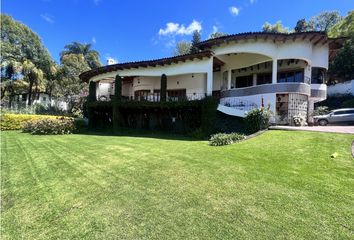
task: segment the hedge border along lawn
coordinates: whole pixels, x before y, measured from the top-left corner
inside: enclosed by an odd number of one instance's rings
[[[22,124],[27,121],[30,120],[37,120],[49,118],[54,119],[62,116],[44,115],[22,114],[19,114],[5,113],[6,114],[1,114],[0,119],[0,128],[2,131],[5,130],[21,130],[22,128]]]

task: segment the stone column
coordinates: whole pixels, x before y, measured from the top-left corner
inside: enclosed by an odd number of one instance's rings
[[[253,75],[253,86],[256,86],[257,84],[257,75],[255,72]]]
[[[276,84],[277,82],[277,59],[273,59],[272,70],[272,84]]]
[[[227,80],[228,80],[227,84],[227,88],[228,90],[231,89],[231,83],[232,73],[231,69],[228,69],[228,73],[227,78],[228,76]]]

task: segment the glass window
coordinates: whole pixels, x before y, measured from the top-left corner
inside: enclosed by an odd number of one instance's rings
[[[325,81],[326,69],[322,68],[314,67],[312,68],[311,79],[311,83],[314,84],[323,84]]]
[[[46,97],[43,97],[42,100],[45,101],[46,101]]]
[[[240,88],[252,86],[253,84],[253,75],[247,75],[249,76],[245,76],[237,77],[236,80],[236,88]]]
[[[282,72],[278,73],[278,78],[277,82],[279,83],[288,82],[304,82],[304,76],[303,71],[299,71],[300,70],[296,71],[292,71]]]
[[[337,111],[333,113],[335,114],[333,115],[338,115],[345,114],[345,111]]]
[[[301,71],[297,71],[295,74],[295,82],[302,82],[303,80],[303,72]]]
[[[265,73],[263,74],[257,74],[257,85],[267,84],[272,83],[272,74],[270,73]]]
[[[354,110],[347,110],[346,112],[349,114],[354,114]]]

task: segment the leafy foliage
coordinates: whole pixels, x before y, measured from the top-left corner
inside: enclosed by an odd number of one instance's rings
[[[281,22],[282,21],[278,21],[274,24],[273,25],[266,21],[262,27],[262,31],[264,32],[275,33],[288,33],[289,31],[289,29],[283,26]]]
[[[208,96],[202,100],[202,104],[201,113],[202,113],[201,120],[201,129],[205,136],[207,136],[214,132],[215,127],[216,123],[216,117],[218,102],[219,101],[211,96]]]
[[[201,35],[199,31],[195,30],[193,33],[191,44],[190,53],[192,54],[197,53],[199,52],[199,48],[197,46],[198,42],[199,44],[201,40]]]
[[[212,33],[209,37],[209,39],[219,38],[220,37],[225,36],[228,34],[221,32],[216,32]]]
[[[348,101],[350,102],[353,98],[353,95],[349,94],[345,94],[347,95],[340,95],[328,96],[326,100],[316,103],[315,104],[316,107],[321,106],[326,106],[331,110],[345,107],[343,105],[343,104]]]
[[[298,20],[294,29],[294,31],[300,33],[298,32],[302,32],[311,31],[312,30],[312,26],[307,23],[305,19],[302,19]]]
[[[5,113],[7,114],[1,114],[0,125],[1,130],[18,130],[22,129],[22,124],[27,121],[31,121],[51,118],[49,119],[57,118],[57,116],[45,115],[41,115],[21,114],[11,114]]]
[[[167,76],[164,74],[163,73],[161,77],[160,92],[160,101],[162,102],[166,102],[167,92]]]
[[[73,118],[66,118],[63,117],[59,118],[45,118],[37,120],[30,120],[23,123],[23,126],[22,131],[28,133],[30,133],[34,135],[50,135],[69,134],[74,132],[76,128],[75,127],[75,123]]]
[[[89,90],[88,101],[93,102],[97,100],[96,97],[96,82],[92,81],[90,81],[89,86]]]
[[[334,59],[330,61],[329,68],[329,72],[331,79],[338,79],[342,81],[348,80],[354,78],[354,11],[350,11],[347,16],[332,27],[331,28],[328,34],[331,37],[349,37],[349,39],[344,43],[343,47],[337,53]]]
[[[254,133],[261,130],[266,129],[267,129],[269,125],[269,121],[271,114],[270,110],[269,110],[265,108],[255,108],[248,112],[245,118],[247,132],[248,130],[250,133]]]
[[[180,41],[178,42],[177,43],[175,49],[173,52],[174,57],[175,56],[188,54],[190,51],[191,47],[191,43],[187,41]]]
[[[312,115],[315,116],[324,115],[328,113],[329,111],[328,107],[326,106],[319,106],[314,109],[316,110],[314,110]]]
[[[338,23],[342,18],[339,13],[338,11],[325,11],[327,12],[323,12],[316,16],[312,17],[308,24],[311,30],[319,31],[323,31],[328,32],[330,29],[332,27]]]
[[[48,51],[44,46],[39,36],[25,25],[15,20],[11,17],[1,13],[1,94],[1,98],[8,96],[9,98],[9,104],[11,104],[14,94],[19,92],[23,89],[17,89],[15,82],[24,80],[28,82],[28,91],[29,95],[32,95],[33,88],[35,85],[35,91],[39,91],[41,87],[45,87],[46,82],[54,82],[52,71],[55,64]],[[32,104],[32,97],[28,103]]]
[[[76,55],[83,55],[85,61],[91,69],[96,68],[101,66],[101,64],[99,60],[99,53],[95,50],[91,50],[92,45],[90,44],[83,44],[75,41],[71,43],[66,45],[65,44],[64,50],[60,53],[61,61],[65,55],[75,54]]]
[[[115,101],[120,102],[122,97],[122,78],[118,75],[116,75],[115,80],[115,84],[114,99]]]
[[[222,133],[219,133],[212,135],[210,139],[209,140],[209,145],[214,146],[220,146],[229,145],[234,143],[245,139],[246,138],[245,135],[236,133],[228,133],[230,134]]]
[[[342,107],[345,108],[354,108],[354,97],[352,97],[352,99],[347,100],[342,103]]]

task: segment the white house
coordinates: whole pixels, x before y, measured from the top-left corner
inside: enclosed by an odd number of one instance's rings
[[[40,104],[46,107],[56,107],[61,110],[63,111],[67,111],[68,109],[68,103],[59,99],[53,96],[51,98],[48,93],[44,92],[39,92],[41,93],[38,93],[33,101],[33,105],[38,104]],[[21,93],[23,94],[18,94],[15,98],[14,105],[15,109],[17,107],[23,107],[28,105],[29,97],[30,96],[26,93]]]
[[[276,116],[277,124],[292,124],[292,116],[300,114],[308,117],[308,121],[312,121],[310,114],[313,110],[314,103],[326,99],[326,93],[327,87],[324,82],[324,78],[328,65],[329,53],[340,45],[340,39],[332,39],[322,32],[315,32],[293,33],[288,34],[256,32],[230,35],[204,41],[198,44],[200,52],[191,54],[153,60],[115,64],[105,66],[82,73],[79,78],[87,82],[92,81],[96,82],[98,100],[109,100],[114,92],[114,79],[118,73],[123,79],[122,95],[130,99],[144,99],[154,101],[159,100],[160,82],[162,73],[167,75],[167,86],[169,99],[173,100],[182,97],[192,100],[202,98],[207,95],[213,95],[221,98],[218,110],[226,114],[242,117],[252,108],[264,106],[270,108]]]

